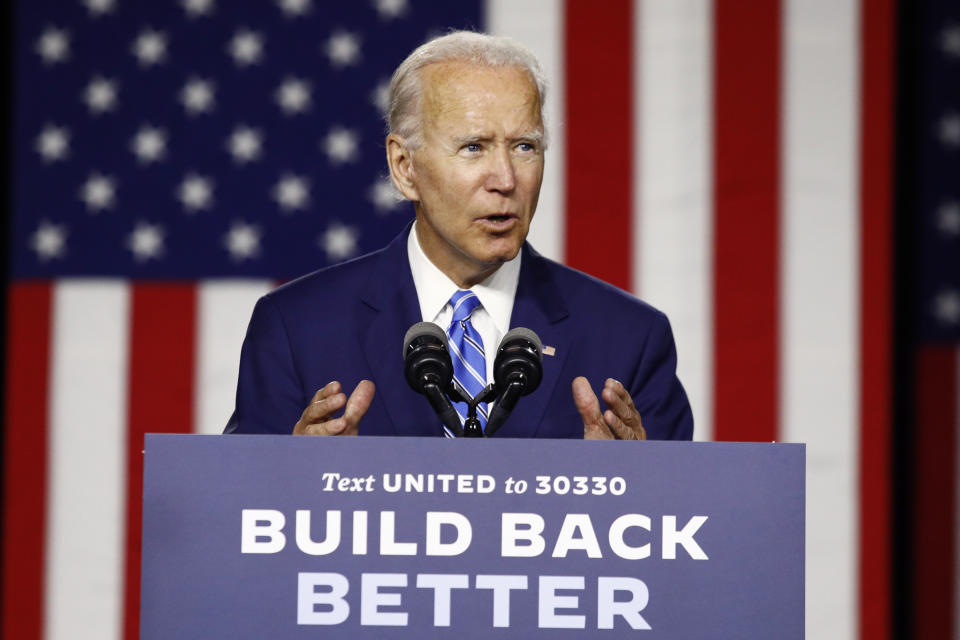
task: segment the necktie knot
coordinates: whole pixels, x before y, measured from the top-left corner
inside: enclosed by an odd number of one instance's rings
[[[469,290],[459,290],[450,297],[450,303],[453,309],[453,315],[450,323],[460,323],[467,320],[476,308],[480,306],[480,301],[476,294]]]

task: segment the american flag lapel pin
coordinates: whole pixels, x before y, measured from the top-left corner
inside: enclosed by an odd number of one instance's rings
[[[554,356],[556,352],[556,348],[552,346],[544,345],[542,351],[544,356]]]

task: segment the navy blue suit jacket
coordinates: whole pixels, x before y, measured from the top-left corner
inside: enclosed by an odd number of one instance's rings
[[[371,379],[377,385],[372,405],[358,427],[360,435],[441,436],[441,427],[426,398],[414,392],[404,380],[402,342],[407,328],[422,319],[405,247],[409,228],[380,251],[307,275],[282,286],[262,297],[254,309],[242,350],[235,410],[226,428],[226,433],[290,433],[316,391],[332,380],[339,380],[348,395],[361,379]],[[536,437],[583,438],[583,424],[572,399],[571,384],[575,376],[586,375],[598,396],[607,377],[618,378],[630,391],[650,439],[691,439],[693,423],[688,401],[676,374],[676,353],[672,335],[665,315],[617,288],[542,257],[525,243],[511,321],[512,327],[528,327],[539,335],[544,345],[555,347],[555,356],[544,355],[541,387],[522,399],[495,437]]]

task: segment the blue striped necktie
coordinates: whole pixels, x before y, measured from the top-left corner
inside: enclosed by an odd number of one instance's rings
[[[475,293],[469,290],[459,290],[450,298],[450,303],[453,308],[453,314],[450,325],[447,331],[453,366],[454,382],[472,398],[481,392],[486,387],[486,363],[482,338],[470,322],[470,315],[481,305]],[[477,406],[477,417],[482,427],[486,426],[488,409],[485,402]],[[463,424],[467,415],[467,404],[463,402],[453,402]],[[452,438],[452,434],[445,427],[445,435]]]

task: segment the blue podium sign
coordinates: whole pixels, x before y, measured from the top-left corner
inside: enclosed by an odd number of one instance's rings
[[[614,442],[492,439],[484,440],[147,435],[145,458],[141,633],[143,640],[451,637],[472,638],[638,637],[671,639],[770,638],[801,640],[804,636],[804,445],[723,443]]]

